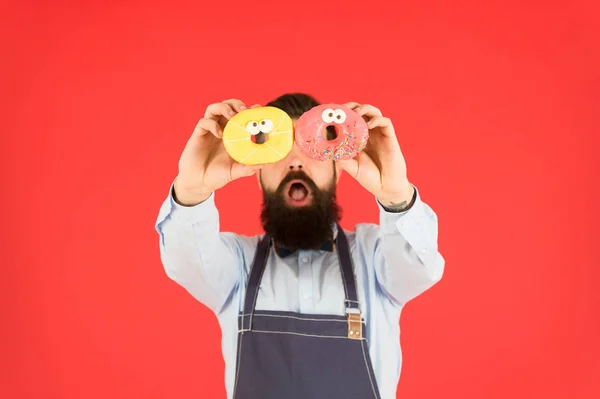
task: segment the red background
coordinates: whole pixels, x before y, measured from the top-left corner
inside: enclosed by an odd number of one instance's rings
[[[444,280],[407,306],[402,318],[404,362],[398,398],[600,398],[599,360],[600,314],[598,235],[599,80],[597,10],[591,1],[504,1],[491,4],[482,1],[358,2],[228,2],[219,4],[174,1],[4,2],[0,8],[2,47],[1,75],[2,271],[0,290],[2,306],[0,398],[225,398],[219,327],[211,313],[165,276],[160,262],[154,222],[176,171],[179,154],[207,104],[236,96],[249,104],[263,103],[287,91],[307,91],[324,101],[373,103],[394,121],[412,179],[440,218],[439,247],[447,262]],[[224,229],[246,234],[259,234],[259,192],[254,178],[228,185],[216,196]],[[339,188],[346,229],[359,222],[377,222],[377,211],[370,195],[345,175]]]

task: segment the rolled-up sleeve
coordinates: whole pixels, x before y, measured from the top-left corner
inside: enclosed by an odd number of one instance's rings
[[[214,193],[202,203],[189,207],[178,204],[173,198],[173,185],[171,185],[169,194],[162,204],[155,225],[158,234],[161,260],[167,276],[187,290],[191,295],[216,313],[220,311],[232,291],[237,288],[242,277],[243,253],[239,237],[234,233],[220,232],[219,213],[215,204]]]
[[[432,208],[422,201],[420,193],[415,186],[416,197],[412,206],[408,211],[397,213],[386,211],[377,200],[380,213],[379,235],[375,245],[374,263],[377,282],[390,299],[395,303],[401,306],[430,288],[442,278],[446,262],[438,250],[438,219]]]

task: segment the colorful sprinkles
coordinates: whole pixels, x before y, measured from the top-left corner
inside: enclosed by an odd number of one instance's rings
[[[311,157],[320,160],[326,160],[330,159],[334,160],[349,159],[355,157],[366,145],[367,139],[366,135],[359,138],[352,133],[344,137],[340,143],[334,146],[324,143],[324,138],[320,135],[315,137],[314,140],[306,140],[305,143]]]

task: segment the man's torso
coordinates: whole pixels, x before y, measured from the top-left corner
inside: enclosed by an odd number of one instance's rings
[[[308,314],[322,314],[345,315],[344,301],[345,297],[337,251],[297,251],[284,258],[280,258],[271,248],[257,298],[256,310],[265,310],[287,311]],[[373,262],[377,226],[367,224],[357,225],[355,232],[346,231],[356,278],[358,299],[366,325],[365,336],[367,340],[374,371],[382,398],[395,398],[402,361],[400,346],[399,320],[401,309],[387,298],[377,284]],[[222,349],[226,365],[226,385],[229,399],[232,395],[235,376],[235,368],[239,312],[243,309],[243,300],[246,290],[245,286],[260,237],[237,236],[242,253],[241,279],[245,283],[236,288],[221,311],[217,314],[223,335]]]

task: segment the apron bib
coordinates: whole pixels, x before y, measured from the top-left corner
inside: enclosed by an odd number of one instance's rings
[[[255,309],[260,284],[272,243],[270,237],[266,235],[259,242],[248,282],[243,310],[238,319],[238,346],[235,382],[233,399],[380,399],[379,393],[369,354],[367,341],[364,337],[365,325],[362,319],[357,296],[355,279],[347,239],[339,224],[336,245],[344,287],[346,315],[318,315],[278,311],[259,311]]]

